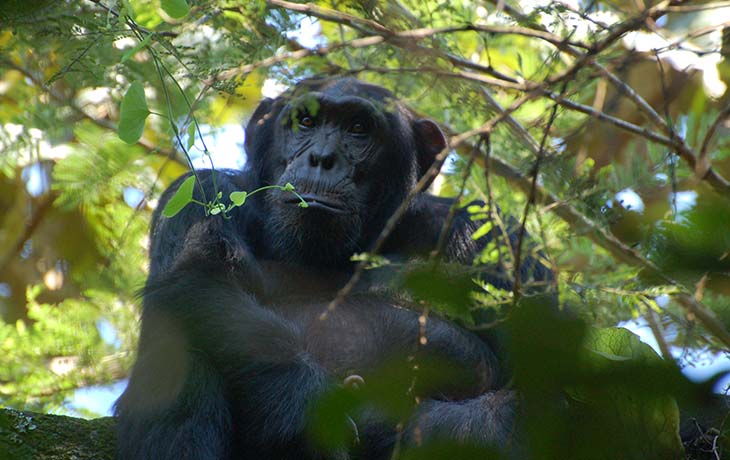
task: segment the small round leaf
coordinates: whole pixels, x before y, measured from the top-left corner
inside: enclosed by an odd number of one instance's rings
[[[236,206],[241,206],[245,203],[247,196],[247,192],[243,191],[235,191],[231,193],[230,193],[229,197],[232,203]]]

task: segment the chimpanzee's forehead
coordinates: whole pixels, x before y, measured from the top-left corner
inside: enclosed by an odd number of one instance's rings
[[[306,80],[300,83],[297,87],[296,92],[316,91],[329,97],[334,98],[349,96],[355,96],[372,101],[383,102],[388,103],[395,100],[395,96],[391,92],[384,88],[362,82],[354,78],[348,77],[340,78],[313,80]]]

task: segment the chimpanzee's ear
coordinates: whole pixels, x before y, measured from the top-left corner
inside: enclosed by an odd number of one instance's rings
[[[261,130],[260,129],[273,114],[272,113],[274,106],[275,99],[269,98],[265,98],[260,102],[248,123],[245,130],[245,144],[244,146],[247,152],[251,152],[252,143],[259,137],[256,132]]]
[[[417,158],[419,170],[418,175],[419,179],[424,175],[433,164],[437,155],[446,148],[447,144],[446,138],[437,124],[431,120],[427,119],[418,119],[413,122],[413,130],[416,143],[417,153]]]

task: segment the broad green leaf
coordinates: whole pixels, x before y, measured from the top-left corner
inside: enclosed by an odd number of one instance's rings
[[[591,352],[599,352],[601,356],[609,355],[615,357],[610,359],[614,361],[618,358],[624,358],[638,360],[645,362],[657,362],[661,360],[651,347],[641,342],[637,336],[626,329],[616,327],[614,328],[596,329],[592,330],[587,339],[586,346]]]
[[[161,6],[163,10],[167,14],[171,17],[178,19],[183,17],[188,14],[190,8],[186,1],[187,0],[161,0]]]
[[[585,407],[591,407],[600,412],[610,413],[615,419],[621,421],[615,434],[628,440],[633,439],[642,440],[638,448],[646,454],[643,458],[656,458],[677,459],[681,457],[682,447],[679,435],[679,413],[676,402],[672,397],[673,375],[665,363],[648,344],[642,343],[636,335],[625,329],[616,327],[603,329],[593,329],[589,334],[585,343],[587,353],[583,355],[587,370],[593,370],[601,381],[602,385],[583,385],[567,388],[567,393]]]
[[[631,357],[617,355],[610,353],[597,350],[592,350],[590,351],[600,356],[610,360],[613,361],[626,361],[632,359]]]
[[[146,119],[150,112],[146,102],[143,85],[137,81],[132,83],[122,99],[120,110],[120,120],[118,130],[119,138],[129,144],[134,144],[139,140],[143,133]]]
[[[241,206],[245,203],[247,196],[247,192],[243,191],[235,191],[230,193],[229,197],[232,203],[236,206]]]
[[[364,404],[362,392],[353,391],[347,388],[334,388],[319,397],[315,402],[308,428],[309,434],[318,446],[330,450],[352,442],[357,431],[347,413],[358,413]]]
[[[469,310],[471,303],[471,293],[476,287],[469,274],[462,270],[447,271],[436,267],[419,267],[408,271],[405,275],[405,286],[417,300],[421,300],[441,311],[458,318],[468,321],[470,317]]]
[[[171,199],[167,203],[164,208],[162,214],[166,217],[172,217],[179,213],[186,205],[192,201],[193,191],[195,183],[195,176],[191,175],[181,184]]]

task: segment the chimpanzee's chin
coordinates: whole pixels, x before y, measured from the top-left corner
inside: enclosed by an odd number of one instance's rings
[[[272,236],[274,245],[273,249],[276,256],[294,263],[316,267],[344,266],[348,264],[351,256],[357,250],[357,242],[360,236],[358,219],[349,214],[329,212],[329,210],[304,208],[294,209],[290,207],[280,207],[273,212],[271,217],[267,222],[267,233]]]

